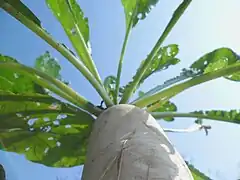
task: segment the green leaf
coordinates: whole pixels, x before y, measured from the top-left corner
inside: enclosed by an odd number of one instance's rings
[[[14,7],[7,3],[1,3],[1,8],[4,10],[36,34],[54,48],[58,51],[70,62],[84,75],[96,90],[102,98],[108,107],[109,106],[113,105],[113,103],[108,96],[104,88],[99,75],[92,60],[87,48],[85,45],[83,37],[81,35],[80,41],[81,39],[80,44],[83,45],[83,53],[86,54],[86,61],[91,65],[92,69],[89,70],[85,65],[84,63],[83,63],[66,48],[60,43],[54,40],[46,30],[42,28],[37,25],[31,20],[23,15],[16,9]]]
[[[143,91],[139,91],[138,94],[139,98],[140,97],[144,96],[145,93]]]
[[[147,107],[148,111],[151,111],[151,107],[154,106],[154,110],[151,112],[176,112],[177,110],[177,106],[173,103],[169,101],[166,102],[162,104],[158,102],[155,103],[148,106]],[[172,117],[164,117],[163,119],[166,121],[172,121],[175,119]]]
[[[116,77],[111,75],[109,76],[107,76],[104,80],[104,87],[106,90],[111,100],[112,99],[113,101],[115,94],[116,96],[116,90],[115,92],[116,84]],[[119,92],[118,97],[122,97],[122,95],[124,91],[124,87],[120,87],[119,90]]]
[[[141,83],[145,80],[151,75],[154,73],[167,69],[169,66],[174,65],[175,65],[180,62],[180,60],[176,58],[177,53],[178,55],[179,50],[178,45],[174,44],[173,44],[160,48],[156,55],[153,59],[150,65],[145,72],[140,82]],[[145,60],[140,63],[143,65]]]
[[[188,167],[190,170],[194,179],[195,180],[211,180],[211,178],[210,178],[203,173],[201,172],[197,169],[191,164],[186,161],[185,161],[188,166]]]
[[[151,114],[154,118],[159,119],[161,119],[167,117],[182,117],[187,118],[185,117],[192,118],[197,118],[195,121],[195,123],[200,124],[202,124],[202,120],[205,119],[206,119],[225,122],[232,123],[240,124],[240,111],[238,110],[231,110],[227,111],[223,110],[205,110],[207,111],[200,110],[202,111],[196,111],[188,113],[174,112],[152,112]]]
[[[92,65],[93,69],[94,72],[91,73],[87,67],[75,56],[66,48],[60,43],[54,40],[46,30],[42,28],[37,25],[31,20],[23,15],[8,3],[1,3],[1,8],[4,10],[36,34],[54,48],[58,51],[70,62],[77,68],[92,85],[103,99],[107,106],[109,106],[113,105],[113,103],[107,95],[104,88],[98,73],[93,62],[89,53],[85,45],[84,40],[82,37],[80,43],[84,46],[83,50],[84,54],[86,54],[88,59],[86,60]]]
[[[20,1],[22,0],[1,0],[0,3],[0,8],[4,2],[5,3],[9,4],[16,9],[16,10],[27,18],[34,22],[36,24],[40,27],[41,27],[41,23],[40,21],[29,8]]]
[[[199,74],[193,71],[194,70],[189,70],[184,68],[180,74],[180,75],[177,76],[166,81],[162,84],[161,85],[157,85],[157,86],[151,89],[147,92],[142,94],[141,97],[138,98],[131,103],[134,103],[140,99],[154,94],[158,92],[159,92],[164,89],[181,81],[194,77],[198,75]]]
[[[52,77],[53,77],[61,81],[67,85],[70,83],[62,79],[62,77],[60,73],[61,69],[62,69],[57,59],[52,57],[49,51],[46,51],[45,53],[37,58],[35,62],[35,69],[36,69],[45,73]]]
[[[156,5],[159,0],[125,0],[121,0],[124,8],[125,14],[126,24],[128,25],[132,17],[133,19],[133,27],[137,24],[139,20],[141,20],[145,19],[150,12],[152,8]],[[136,13],[134,13],[135,9],[137,9]]]
[[[174,44],[170,44],[170,45],[160,48],[158,52],[154,58],[150,65],[146,70],[138,84],[137,88],[151,75],[155,73],[159,72],[163,70],[166,70],[169,66],[174,65],[180,62],[180,60],[176,58],[177,53],[178,55],[179,50],[178,45]],[[141,63],[140,67],[137,70],[136,75],[132,78],[135,79],[141,72],[141,70],[146,60],[143,60]],[[131,88],[133,81],[131,81],[123,88],[128,91],[129,88]],[[135,88],[134,93],[136,90]]]
[[[221,77],[225,77],[228,79],[232,80],[231,77],[235,78],[233,80],[237,81],[238,73],[240,74],[239,71],[240,63],[239,58],[231,49],[225,48],[220,48],[207,54],[191,65],[190,69],[193,73],[193,77],[189,80],[164,90],[161,92],[156,92],[155,94],[148,96],[144,96],[144,97],[140,99],[135,101],[134,104],[140,107],[143,107],[149,104],[151,104],[160,100],[162,103],[167,101],[181,92],[189,88],[208,81]],[[156,90],[155,88],[154,91]]]
[[[127,44],[130,34],[133,24],[134,17],[137,11],[137,7],[135,7],[133,13],[132,17],[130,18],[129,22],[127,22],[126,26],[126,30],[124,39],[122,47],[119,61],[117,71],[116,83],[115,94],[113,101],[116,104],[118,104],[118,100],[120,88],[120,83],[122,68],[123,64],[124,56],[126,50]]]
[[[240,59],[238,55],[232,50],[228,48],[223,48],[220,48],[208,53],[200,58],[200,59],[194,62],[190,67],[192,69],[197,72],[202,74],[205,73],[212,72],[226,67],[233,64],[238,63],[240,62],[239,59]],[[239,81],[240,79],[240,73],[233,73],[235,74],[225,76],[226,78],[230,80]]]
[[[62,103],[58,100],[50,96],[46,95],[41,95],[29,93],[27,95],[25,94],[13,94],[8,92],[4,92],[0,91],[0,110],[1,128],[6,128],[10,129],[15,128],[24,128],[26,125],[24,121],[30,118],[33,118],[33,116],[37,115],[44,116],[44,114],[53,113],[77,113],[78,109],[74,108],[71,106],[67,104]],[[8,119],[12,119],[10,118],[17,119],[19,120],[14,123],[12,122]]]
[[[104,80],[104,87],[106,90],[110,98],[113,100],[113,99],[115,95],[116,78],[115,76],[109,75],[111,76],[107,76]]]
[[[28,77],[24,75],[19,71],[16,71],[16,69],[1,69],[0,72],[0,91],[6,91],[14,93],[36,93],[45,94],[45,90],[41,87],[35,83]],[[13,63],[18,63],[17,60],[14,59],[8,56],[4,56],[0,54],[0,63],[8,63],[6,62]]]
[[[87,140],[91,131],[92,126],[94,119],[87,113],[49,96],[45,95],[18,95],[3,93],[0,96],[0,120],[1,124],[0,137],[4,146],[4,151],[15,152],[19,154],[24,154],[28,160],[48,166],[55,167],[70,167],[83,164],[85,159]]]
[[[86,67],[91,71],[96,79],[100,82],[101,82],[100,78],[90,54],[91,54],[91,50],[89,38],[89,32],[88,19],[84,17],[83,11],[81,9],[76,0],[58,0],[54,1],[50,0],[45,0],[48,5],[48,6],[52,11],[55,16],[61,24],[75,49],[77,53],[83,62]]]
[[[63,79],[60,73],[61,69],[61,67],[56,58],[54,58],[51,56],[49,51],[46,51],[45,53],[36,59],[35,64],[35,69],[36,69],[45,73],[61,81],[67,85],[70,83],[64,80]]]
[[[35,67],[36,69],[41,71],[51,76],[60,80],[61,80],[61,76],[60,73],[61,67],[57,61],[56,59],[52,58],[49,52],[47,50],[45,53],[36,59],[35,63]]]
[[[36,69],[49,75],[63,82],[67,85],[70,83],[68,82],[63,80],[61,74],[60,75],[61,67],[56,58],[54,58],[51,56],[49,51],[46,51],[45,53],[37,58],[35,62],[35,69]]]
[[[204,120],[204,118],[216,120],[221,121],[227,122],[240,124],[240,114],[239,110],[232,110],[228,111],[220,110],[211,110],[207,111],[195,111],[191,113],[198,115],[199,115],[199,118],[203,118]]]
[[[162,44],[172,29],[176,24],[187,8],[191,2],[193,0],[184,0],[178,7],[173,14],[172,18],[171,19],[167,25],[163,32],[159,38],[157,42],[150,53],[147,58],[137,71],[137,72],[134,77],[132,82],[130,82],[126,89],[120,102],[122,104],[126,103],[130,100],[129,99],[139,86],[141,82],[142,78],[145,74],[145,70],[146,72],[150,66],[151,68],[151,63],[153,60],[153,59],[157,57],[156,55],[161,47]]]
[[[169,101],[168,101],[163,104],[159,103],[161,102],[156,102],[147,106],[147,110],[150,112],[176,112],[177,110],[177,106],[173,103]],[[164,117],[163,119],[167,121],[172,121],[175,119],[172,117]],[[146,94],[142,91],[139,91],[138,93],[139,97],[143,96]],[[152,111],[151,109],[153,108],[154,110]]]
[[[91,113],[97,116],[101,113],[101,110],[96,107],[82,96],[80,95],[71,88],[64,84],[64,83],[53,77],[52,77],[45,73],[30,67],[17,63],[6,62],[2,62],[1,64],[0,62],[0,69],[12,71],[19,72],[23,73],[26,77],[30,79],[36,83],[52,92],[66,100]],[[25,92],[26,91],[22,92],[25,93]]]
[[[84,17],[83,11],[81,9],[76,0],[58,0],[54,1],[50,0],[46,0],[46,2],[49,7],[62,25],[67,34],[75,46],[78,42],[80,37],[76,36],[81,34],[83,39],[84,39],[85,44],[87,44],[89,40],[89,32],[88,19]],[[81,31],[79,32],[76,31]]]

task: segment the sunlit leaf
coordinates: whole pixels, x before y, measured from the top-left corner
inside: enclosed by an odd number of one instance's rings
[[[81,51],[76,50],[78,54],[83,62],[83,63],[79,61],[79,58],[73,55],[71,51],[70,51],[66,48],[60,43],[54,40],[46,30],[42,28],[37,25],[30,19],[21,14],[18,10],[11,6],[10,4],[2,2],[3,0],[2,1],[1,7],[5,10],[5,11],[16,19],[45,41],[51,46],[55,49],[61,54],[79,70],[90,82],[94,87],[95,85],[98,92],[99,90],[101,95],[102,93],[104,97],[103,99],[107,99],[107,104],[112,104],[108,98],[104,94],[102,87],[100,87],[98,83],[101,83],[101,80],[94,63],[92,59],[89,46],[86,45],[83,34],[84,28],[80,31],[78,27],[73,21],[73,23],[76,28],[77,36],[78,37],[76,41],[79,44],[76,44],[76,48],[79,48]],[[68,25],[71,20],[76,18],[76,16],[79,22],[80,21],[78,17],[82,17],[82,12],[74,12],[78,10],[81,8],[75,7],[78,5],[75,0],[69,0],[67,1],[63,0],[63,2],[65,7],[66,3],[69,9],[63,10],[63,12],[69,13],[74,17],[71,17],[69,22],[68,23],[68,19],[65,23]],[[53,2],[53,4],[53,5],[57,6],[52,8],[60,9],[57,7],[60,5],[57,1],[49,1],[50,3]],[[57,16],[60,14],[58,12],[54,14]],[[70,32],[75,32],[75,28],[74,30]],[[89,71],[85,68],[88,67]],[[92,72],[93,76],[92,76],[90,72]],[[56,4],[54,4],[54,2],[56,2]],[[80,25],[84,26],[83,24]],[[68,33],[70,33],[69,30]],[[95,81],[97,80],[98,82]]]
[[[190,170],[194,179],[195,180],[211,180],[211,178],[210,178],[203,173],[201,172],[197,169],[191,164],[187,162],[185,163],[189,166],[188,167]]]
[[[141,64],[133,78],[133,81],[129,82],[124,88],[124,92],[120,101],[120,103],[127,103],[133,94],[144,80],[149,76],[155,72],[168,67],[171,64],[175,64],[180,61],[176,58],[171,58],[166,64],[162,61],[160,64],[159,61],[161,58],[163,51],[167,49],[168,50],[178,51],[177,45],[169,45],[174,47],[171,50],[171,47],[162,47],[162,44],[165,39],[184,12],[192,0],[184,0],[178,7],[174,12],[172,17],[150,53],[147,57]],[[125,9],[125,13],[127,25],[127,31],[125,38],[128,36],[129,28],[131,24],[136,25],[136,16],[139,20],[139,15],[145,17],[140,13],[143,9],[147,10],[149,5],[150,9],[158,2],[156,1],[148,1],[148,0],[144,2],[141,0],[126,1],[122,0],[123,5]],[[170,56],[176,54],[169,52]],[[118,77],[117,88],[119,83],[119,75]],[[164,55],[163,58],[167,58]],[[168,54],[168,52],[165,53]],[[146,16],[146,12],[145,13]]]
[[[72,42],[77,43],[79,37],[75,36],[78,32],[79,30],[86,44],[89,40],[89,34],[88,19],[84,17],[83,11],[81,9],[76,0],[58,0],[54,1],[50,0],[46,0],[47,4],[54,14],[59,21],[62,25]]]
[[[166,102],[162,104],[158,102],[155,103],[148,106],[147,105],[148,110],[152,111],[151,110],[151,107],[154,106],[154,110],[151,112],[176,112],[177,110],[177,106],[173,103],[169,101]],[[162,119],[164,119],[164,120],[168,121],[172,121],[175,119],[172,117],[166,117]]]
[[[107,76],[104,80],[104,86],[110,98],[113,100],[113,99],[115,95],[116,78],[115,76]]]
[[[92,73],[96,74],[96,70],[92,61],[89,55],[90,53],[91,55],[91,49],[89,39],[89,31],[88,20],[84,15],[77,1],[75,0],[58,0],[54,1],[50,0],[46,0],[46,2],[48,6],[52,11],[55,16],[61,24],[75,49],[80,58]]]
[[[205,55],[197,61],[191,65],[190,69],[193,73],[192,78],[187,81],[178,84],[162,91],[156,92],[156,88],[149,91],[156,93],[146,96],[140,99],[135,101],[134,104],[140,107],[143,107],[147,105],[158,101],[165,102],[171,98],[182,92],[187,89],[205,82],[218,78],[222,77],[226,77],[231,80],[232,76],[234,81],[237,81],[237,79],[240,67],[240,63],[239,58],[231,49],[225,48],[220,48],[216,50]],[[157,87],[157,90],[162,88]]]
[[[180,62],[180,60],[175,56],[178,54],[179,50],[178,45],[174,44],[173,44],[166,46],[159,49],[158,53],[156,55],[153,59],[150,66],[148,68],[144,74],[141,81],[142,81],[141,83],[151,75],[154,73],[159,72],[159,71],[167,69],[170,65],[174,65]],[[143,60],[142,65],[144,62]]]
[[[125,89],[125,91],[121,100],[120,103],[127,103],[131,97],[133,93],[135,93],[136,90],[139,86],[143,80],[142,78],[144,77],[145,73],[152,64],[153,59],[159,56],[159,51],[162,47],[163,42],[176,24],[187,8],[188,7],[192,0],[183,0],[183,1],[177,8],[174,12],[172,17],[161,35],[148,56],[146,60],[142,63],[140,67],[137,71],[134,77],[133,76],[133,81],[128,84]]]
[[[232,50],[228,48],[219,48],[203,56],[198,60],[193,63],[190,67],[191,68],[195,71],[199,72],[200,73],[206,73],[215,71],[226,67],[235,63],[240,63],[239,59],[240,59],[238,55]],[[226,76],[225,77],[230,80],[240,81],[240,73],[234,73],[234,74]]]
[[[165,117],[177,117],[192,118],[196,118],[195,123],[199,124],[203,124],[203,120],[206,119],[217,121],[240,124],[240,111],[238,110],[233,110],[235,109],[227,111],[225,110],[207,110],[203,111],[203,110],[191,112],[190,113],[172,112],[152,112],[151,114],[154,118],[159,119],[161,119]]]
[[[191,113],[196,114],[197,114],[204,119],[205,118],[221,121],[233,123],[237,123],[240,124],[240,114],[239,110],[232,110],[228,111],[220,110],[211,110],[207,111],[196,111]]]
[[[10,132],[4,132],[0,133],[0,135],[4,140],[5,151],[15,152],[19,154],[25,154],[25,156],[28,160],[48,166],[53,167],[70,167],[80,165],[84,163],[85,159],[86,150],[87,138],[91,131],[87,128],[80,130],[81,135],[74,133],[76,134],[61,135],[50,132],[31,132],[22,130],[18,130]],[[63,126],[59,127],[63,129],[67,127]]]
[[[156,5],[159,0],[125,0],[121,0],[124,8],[126,21],[126,24],[129,24],[130,19],[133,18],[133,27],[137,24],[139,20],[141,20],[145,19],[150,12],[152,8]],[[135,9],[137,10],[136,13],[134,13]]]
[[[235,63],[237,60],[238,59],[236,55],[231,49],[225,48],[220,48],[210,52],[203,56],[198,60],[193,63],[193,64],[189,67],[200,72],[205,73],[223,68],[230,64]]]
[[[169,66],[177,64],[177,63],[181,61],[175,56],[179,53],[178,45],[174,44],[173,44],[160,48],[157,54],[154,58],[151,64],[145,72],[139,83],[138,87],[137,88],[151,75],[155,73],[159,72],[163,70],[166,70]],[[136,75],[132,78],[134,79],[140,72],[143,65],[146,60],[143,60],[141,63],[140,67],[137,70]],[[130,88],[133,81],[130,81],[124,88],[125,90],[129,90],[127,89]],[[136,91],[135,89],[134,92]]]
[[[60,80],[61,80],[61,76],[60,73],[61,67],[55,58],[51,57],[50,53],[47,50],[45,53],[36,59],[35,64],[35,68],[51,76]]]
[[[35,69],[36,69],[45,73],[51,76],[60,80],[66,84],[67,84],[68,86],[69,82],[63,80],[61,74],[60,75],[61,68],[60,64],[59,64],[57,59],[51,56],[49,51],[46,51],[43,55],[39,56],[35,61]]]
[[[186,69],[182,69],[182,71],[179,75],[175,77],[165,81],[163,84],[159,85],[158,85],[155,87],[149,90],[148,92],[144,93],[141,94],[141,97],[137,98],[133,103],[141,98],[148,96],[149,96],[158,92],[159,92],[164,89],[181,81],[185,80],[189,78],[194,77],[198,75],[199,74],[191,70]]]
[[[3,143],[3,150],[25,155],[28,160],[46,165],[46,166],[59,167],[69,167],[79,165],[85,162],[86,145],[88,137],[91,131],[92,124],[94,119],[87,113],[69,105],[61,102],[58,100],[47,95],[16,95],[3,92],[0,95],[0,124],[1,122],[0,138]]]
[[[195,62],[190,66],[190,69],[183,69],[179,76],[170,79],[166,81],[165,81],[163,85],[159,85],[147,92],[146,95],[150,95],[160,91],[161,90],[167,87],[176,83],[192,77],[194,77],[201,74],[210,72],[226,67],[239,61],[239,57],[230,49],[226,48],[220,48],[208,53]],[[227,76],[227,78],[231,78],[231,80],[238,80],[240,77],[238,73],[236,73],[230,76]]]
[[[143,91],[139,91],[138,94],[139,98],[140,97],[144,96],[145,93]]]
[[[173,103],[169,101],[166,102],[162,104],[160,102],[156,102],[152,104],[151,104],[146,107],[149,112],[176,112],[177,110],[177,106]],[[163,119],[167,121],[172,121],[175,119],[172,117],[164,117]],[[142,91],[139,91],[138,93],[139,97],[143,96],[146,94]],[[151,110],[153,107],[153,111]]]
[[[27,6],[23,4],[21,0],[1,0],[0,2],[0,6],[1,8],[1,3],[7,3],[11,5],[13,7],[20,13],[22,14],[29,19],[39,26],[41,26],[41,22],[40,21],[34,14]]]
[[[45,94],[45,90],[41,87],[33,82],[31,79],[24,75],[20,72],[15,71],[17,70],[5,69],[0,69],[0,91],[6,91],[14,93],[36,93]],[[18,63],[17,60],[14,59],[8,56],[4,56],[0,54],[0,63],[4,63],[8,62],[12,63]]]
[[[107,76],[104,80],[104,87],[106,90],[110,98],[113,100],[114,97],[116,92],[115,93],[116,83],[116,77],[111,75],[109,76]],[[124,87],[120,87],[119,89],[119,93],[118,96],[121,97],[124,91]]]

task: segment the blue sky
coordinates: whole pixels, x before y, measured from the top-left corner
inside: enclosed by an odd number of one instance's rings
[[[240,0],[210,0],[194,0],[164,44],[177,43],[180,47],[180,52],[178,57],[182,60],[180,64],[162,73],[153,76],[141,86],[141,90],[147,90],[154,86],[178,74],[181,69],[188,66],[195,60],[205,53],[220,47],[229,47],[239,53],[240,49],[239,35],[240,29],[239,23],[236,22],[240,14],[239,8],[240,4]],[[240,126],[226,123],[218,123],[211,121],[203,121],[207,124],[211,124],[213,128],[210,132],[209,136],[206,137],[203,132],[199,132],[188,134],[169,134],[169,137],[183,156],[203,172],[215,179],[230,180],[236,179],[240,172],[240,146],[239,142],[240,132]],[[123,9],[120,0],[79,0],[81,6],[89,20],[91,30],[90,35],[94,60],[99,70],[101,77],[103,78],[111,74],[116,74],[116,70],[124,34],[125,28]],[[11,56],[28,65],[33,65],[35,58],[47,50],[51,52],[54,56],[58,58],[63,68],[62,73],[63,77],[71,82],[72,87],[94,103],[100,103],[100,99],[96,92],[84,78],[79,74],[77,70],[54,50],[44,42],[19,23],[4,12],[0,11],[1,30],[0,39],[0,53]],[[141,60],[143,60],[150,51],[170,18],[173,11],[182,0],[175,0],[171,1],[165,0],[161,0],[149,15],[145,21],[140,22],[132,32],[124,61],[122,77],[122,83],[124,84],[128,82],[134,74]],[[219,79],[188,90],[176,96],[173,100],[178,106],[179,111],[184,112],[203,109],[236,109],[240,107],[239,94],[240,84],[221,79]],[[81,168],[77,167],[68,169],[49,168],[26,161],[24,157],[11,153],[6,153],[0,152],[0,162],[5,165],[8,175],[8,180],[53,180],[57,177],[69,177],[68,180],[73,180],[76,176],[81,174]],[[43,1],[39,1],[23,0],[36,14],[42,21],[44,27],[57,39],[70,47],[71,46],[60,25],[55,19],[47,8]],[[179,118],[172,123],[160,122],[163,127],[185,128],[193,124],[193,119]]]

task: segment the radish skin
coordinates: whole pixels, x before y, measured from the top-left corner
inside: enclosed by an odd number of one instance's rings
[[[163,130],[154,118],[147,112],[132,105],[120,104],[122,105],[116,105],[109,108],[98,117],[94,125],[89,141],[87,155],[82,176],[82,180],[193,180],[191,173],[184,161],[167,137]]]

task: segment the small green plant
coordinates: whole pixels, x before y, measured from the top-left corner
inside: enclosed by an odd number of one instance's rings
[[[162,44],[191,2],[191,0],[183,0],[173,14],[171,19],[149,54],[141,63],[134,76],[128,84],[122,85],[120,81],[124,56],[131,30],[141,21],[145,19],[152,8],[159,0],[121,0],[125,11],[126,25],[126,31],[118,66],[116,76],[110,75],[102,82],[90,52],[90,42],[88,21],[76,0],[45,0],[48,6],[62,26],[66,34],[74,47],[76,54],[60,42],[56,41],[41,25],[40,21],[20,0],[0,0],[0,7],[36,34],[43,40],[54,48],[76,67],[79,71],[96,90],[102,99],[102,106],[96,106],[71,88],[67,82],[63,80],[60,73],[61,68],[57,61],[48,52],[37,58],[34,67],[25,66],[13,58],[5,55],[0,55],[0,121],[1,125],[0,138],[4,145],[2,150],[22,154],[30,161],[53,167],[70,167],[84,164],[86,155],[88,141],[95,119],[107,109],[118,104],[129,104],[144,109],[157,119],[163,119],[169,121],[173,121],[175,117],[184,117],[197,118],[196,123],[200,124],[198,129],[209,129],[209,127],[201,125],[201,119],[209,119],[234,123],[240,123],[240,113],[236,110],[225,111],[221,110],[198,111],[182,113],[177,111],[177,106],[169,100],[178,94],[189,88],[221,77],[236,82],[240,80],[240,57],[231,48],[221,47],[202,56],[189,67],[181,71],[179,75],[145,92],[139,91],[139,97],[130,102],[130,98],[139,88],[142,83],[153,74],[161,72],[179,63],[178,55],[179,47],[175,43],[163,47]],[[193,166],[189,165],[195,179],[209,179],[196,170]],[[65,101],[57,99],[55,95],[60,97]]]

